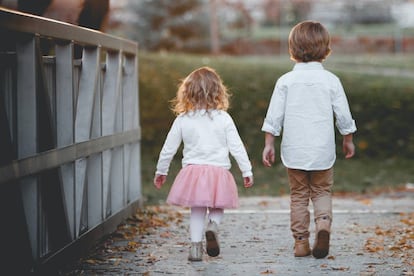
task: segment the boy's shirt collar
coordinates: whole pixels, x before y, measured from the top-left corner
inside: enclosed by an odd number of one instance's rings
[[[313,61],[311,62],[306,62],[308,63],[302,62],[296,63],[294,66],[293,70],[323,70],[324,68],[321,62]]]

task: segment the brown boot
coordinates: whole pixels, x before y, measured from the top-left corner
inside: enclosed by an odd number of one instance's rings
[[[325,216],[316,220],[316,230],[314,246],[312,251],[312,255],[316,258],[323,258],[327,256],[329,252],[330,232],[331,225],[331,221],[329,217]]]
[[[220,251],[220,250],[217,233],[218,232],[217,227],[218,229],[216,222],[210,220],[210,221],[207,226],[206,233],[205,231],[206,241],[206,250],[208,255],[212,257],[215,257],[219,255]]]
[[[310,245],[309,244],[309,240],[306,238],[300,237],[296,239],[295,238],[294,255],[296,257],[302,257],[309,256],[311,253]]]

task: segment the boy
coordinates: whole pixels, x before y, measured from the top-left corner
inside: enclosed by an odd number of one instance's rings
[[[293,70],[280,77],[275,86],[262,129],[265,133],[265,145],[262,157],[265,166],[270,167],[275,160],[275,153],[274,144],[275,136],[280,136],[283,127],[283,136],[281,144],[281,159],[287,170],[290,188],[291,230],[295,240],[294,257],[301,257],[311,255],[309,240],[309,230],[310,216],[308,208],[310,198],[314,208],[315,230],[315,238],[312,254],[315,258],[323,258],[328,255],[332,215],[332,197],[331,188],[333,184],[333,166],[336,158],[335,151],[335,141],[334,118],[336,126],[343,137],[343,151],[347,159],[354,155],[355,149],[352,139],[352,135],[356,130],[356,126],[350,112],[346,96],[340,81],[335,75],[324,69],[321,62],[330,54],[330,37],[328,32],[320,22],[310,21],[305,21],[294,26],[289,35],[289,51],[291,59],[296,62]]]

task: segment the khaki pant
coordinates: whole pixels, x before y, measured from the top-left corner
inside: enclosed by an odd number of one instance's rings
[[[307,171],[287,168],[290,188],[290,197],[291,201],[290,205],[291,223],[291,230],[294,238],[309,238],[309,234],[310,214],[308,208],[310,198],[312,202],[314,210],[314,217],[315,221],[319,218],[327,216],[332,220],[332,195],[331,190],[333,183],[333,167],[327,170],[317,171]]]

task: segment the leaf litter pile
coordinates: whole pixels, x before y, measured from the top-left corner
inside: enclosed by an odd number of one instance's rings
[[[143,263],[147,265],[158,261],[158,258],[145,249],[149,249],[154,246],[154,243],[162,244],[164,239],[171,238],[174,234],[170,227],[172,225],[180,225],[182,221],[182,214],[178,212],[162,206],[146,206],[117,227],[116,231],[108,236],[104,237],[101,241],[88,257],[80,260],[76,266],[78,267],[77,272],[90,270],[99,273],[115,272],[118,265],[122,263],[130,263],[132,271],[135,266]],[[151,238],[160,227],[162,232]],[[135,259],[131,259],[131,254],[135,255]]]
[[[380,257],[386,256],[401,259],[403,264],[407,265],[409,267],[414,267],[414,212],[410,213],[401,213],[399,223],[391,225],[374,226],[363,230],[364,233],[373,233],[374,235],[366,239],[364,246],[364,251],[369,253],[376,254]],[[414,270],[407,271],[402,275],[414,275]]]

